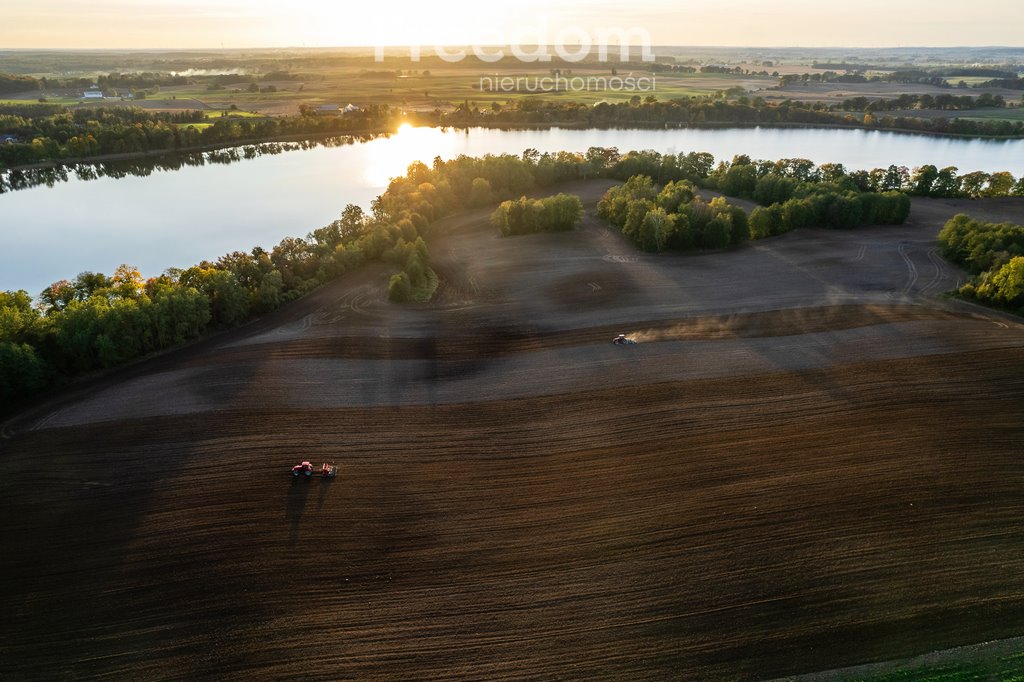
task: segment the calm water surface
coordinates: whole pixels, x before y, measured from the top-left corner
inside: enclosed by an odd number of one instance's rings
[[[350,145],[288,152],[225,165],[207,165],[120,179],[77,180],[0,195],[0,290],[25,289],[35,295],[52,282],[88,270],[110,273],[122,262],[137,265],[147,277],[171,267],[184,267],[237,250],[272,246],[286,236],[300,236],[335,219],[348,202],[368,208],[370,201],[384,190],[390,177],[401,175],[412,161],[506,153],[521,154],[524,149],[582,151],[592,146],[618,147],[620,151],[650,149],[663,153],[708,151],[720,160],[742,153],[765,159],[803,157],[819,163],[838,162],[852,170],[901,165],[957,166],[961,172],[1008,170],[1018,177],[1024,174],[1024,141],[993,141],[943,138],[854,130],[781,129],[656,130],[548,130],[506,131],[489,129],[449,130],[416,127],[392,136]]]

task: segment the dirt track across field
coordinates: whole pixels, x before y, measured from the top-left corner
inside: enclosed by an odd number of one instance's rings
[[[909,225],[847,232],[802,231],[728,252],[681,256],[640,254],[590,216],[576,233],[500,239],[486,226],[486,210],[439,223],[429,246],[443,285],[434,305],[410,309],[385,302],[386,270],[368,267],[246,328],[137,366],[77,390],[15,422],[1,443],[0,678],[225,679],[764,679],[881,661],[1021,634],[1024,615],[1024,325],[1012,318],[940,297],[965,276],[936,255],[934,235],[953,212],[1024,223],[1024,201],[916,202]],[[301,459],[339,463],[337,480],[292,480],[287,470]],[[592,208],[605,183],[574,186]],[[619,331],[641,341],[623,349],[608,342]]]

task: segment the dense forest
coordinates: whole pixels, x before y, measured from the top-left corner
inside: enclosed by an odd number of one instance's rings
[[[960,214],[949,220],[940,233],[938,239],[944,256],[968,270],[975,277],[958,291],[962,296],[990,305],[1007,309],[1024,315],[1024,226],[1006,223],[994,224],[975,220],[966,215]]]

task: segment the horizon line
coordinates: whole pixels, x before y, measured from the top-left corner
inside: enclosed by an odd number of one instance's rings
[[[257,45],[230,47],[219,46],[199,47],[84,47],[74,46],[52,47],[10,47],[0,46],[0,51],[43,51],[62,52],[79,51],[102,52],[164,52],[168,51],[183,52],[227,52],[243,50],[364,50],[371,51],[376,49],[395,50],[436,47],[451,48],[478,47],[509,47],[512,43],[465,44],[446,43],[445,44],[367,45]],[[649,49],[669,48],[676,49],[745,49],[778,50],[789,49],[812,50],[818,49],[833,50],[843,49],[852,50],[961,49],[999,49],[1024,50],[1024,45],[986,44],[928,45],[895,45],[875,46],[853,45],[770,45],[652,44]],[[534,43],[530,44],[515,44],[521,47],[554,47],[560,43]],[[593,47],[621,47],[619,43],[594,44]],[[630,48],[643,49],[642,45],[630,46]]]

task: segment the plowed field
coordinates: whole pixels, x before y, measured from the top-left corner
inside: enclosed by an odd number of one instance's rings
[[[0,678],[7,679],[704,679],[755,680],[892,659],[1024,633],[1024,325],[1010,318],[940,297],[966,275],[938,258],[933,239],[944,221],[959,210],[1024,224],[1024,202],[916,202],[909,225],[847,232],[801,231],[729,252],[685,256],[640,254],[591,216],[573,233],[500,239],[487,226],[487,212],[463,214],[440,223],[429,246],[443,285],[434,304],[410,308],[385,302],[386,269],[365,268],[254,324],[87,383],[15,419],[0,442]],[[292,480],[288,468],[303,459],[338,462],[337,480]],[[592,206],[606,184],[571,187]],[[640,340],[629,348],[608,343],[620,331]]]

